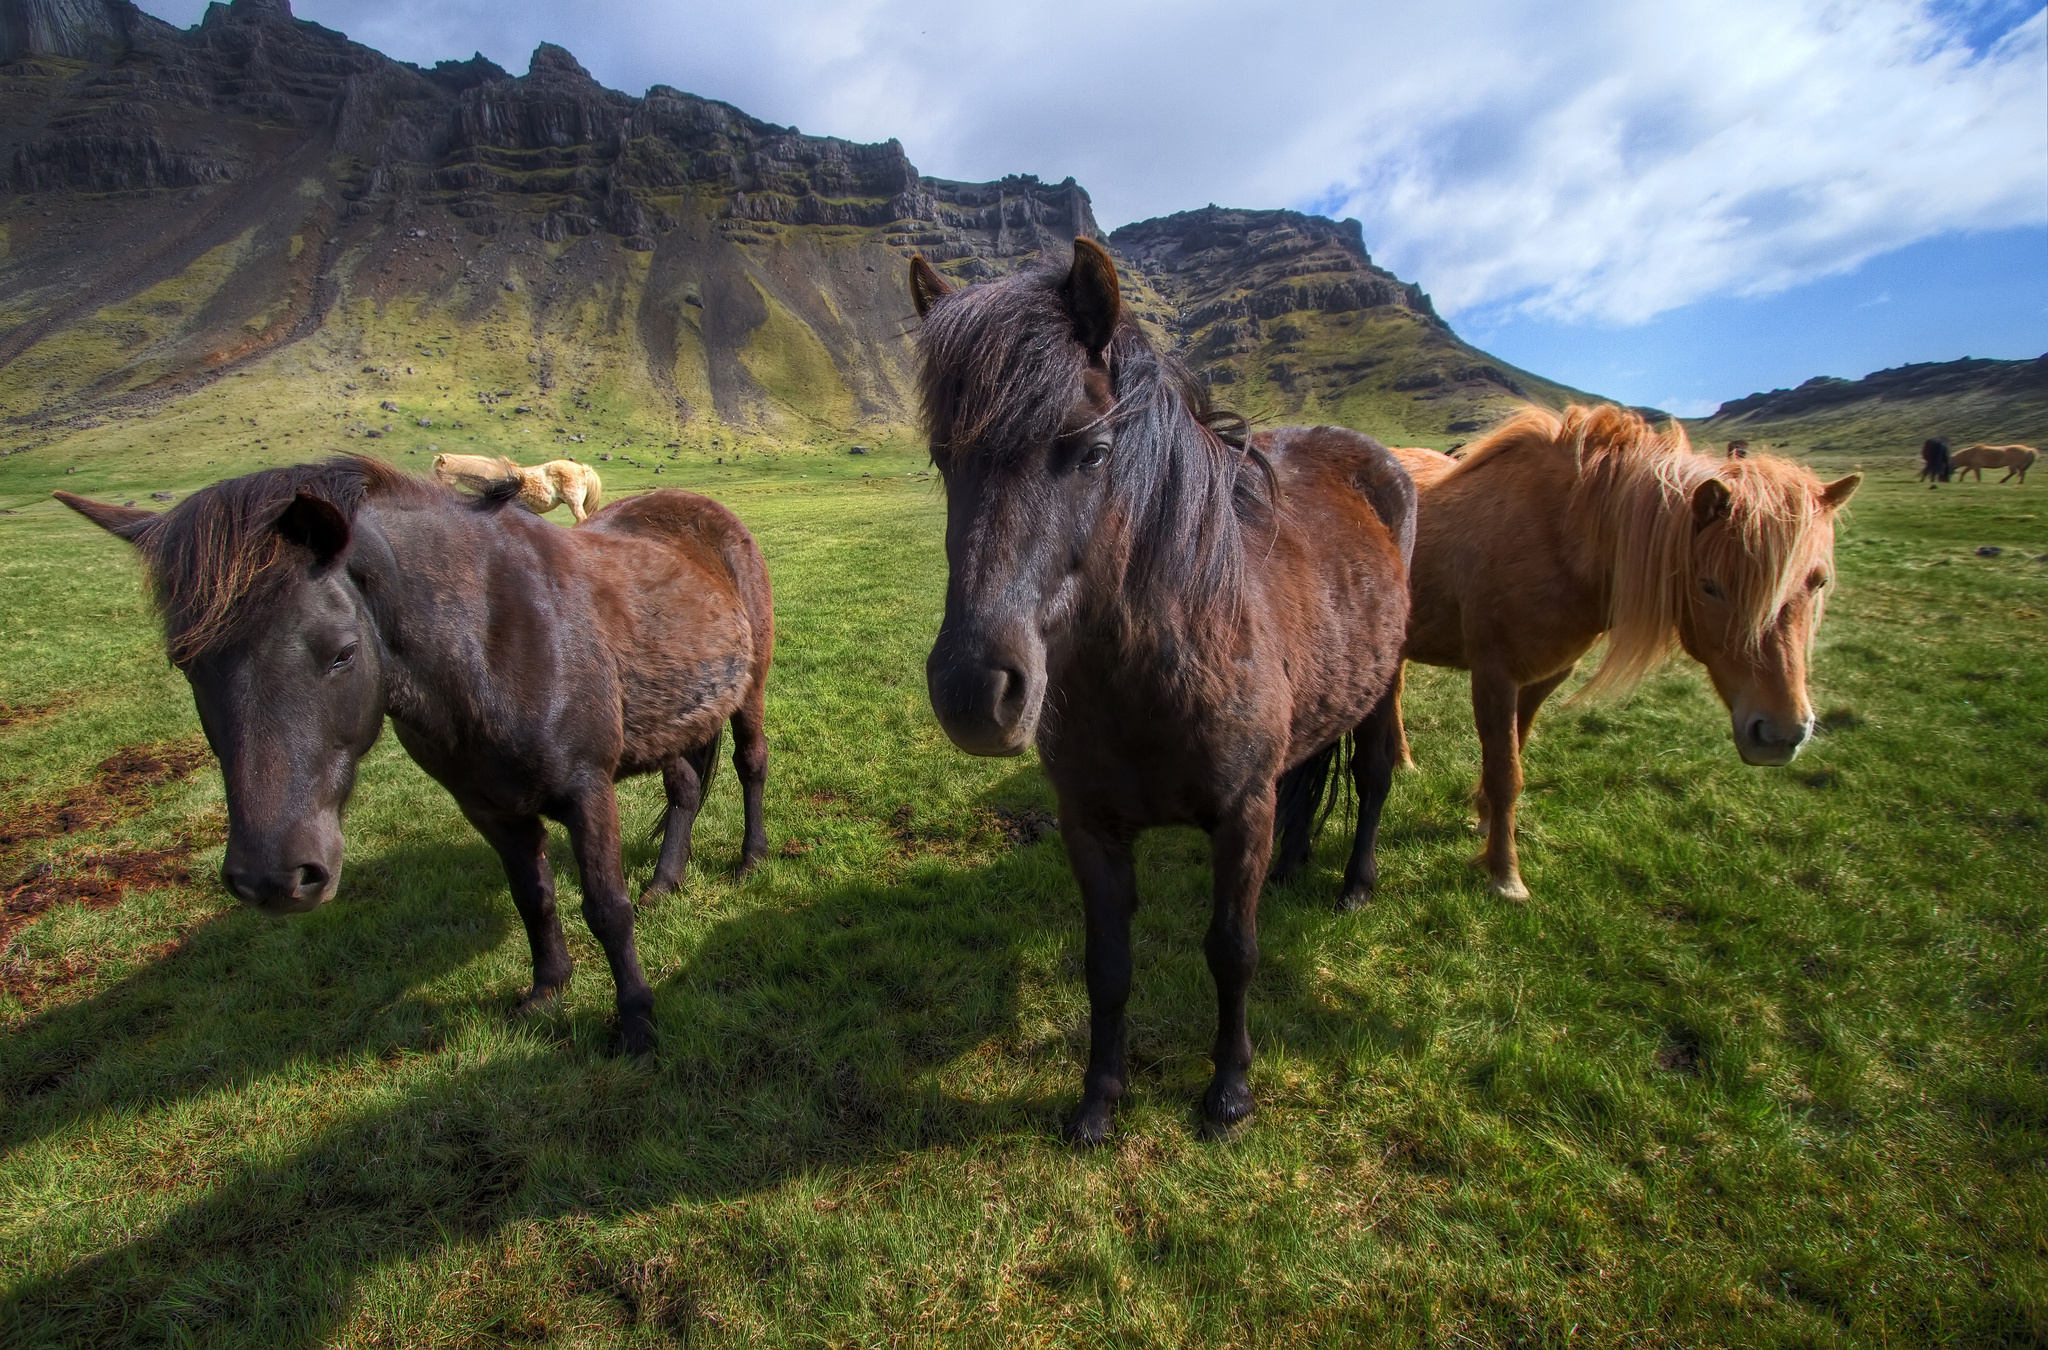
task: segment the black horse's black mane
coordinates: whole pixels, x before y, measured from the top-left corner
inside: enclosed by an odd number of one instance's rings
[[[234,633],[255,607],[249,603],[288,552],[288,542],[275,527],[294,500],[303,495],[326,501],[350,521],[369,497],[400,496],[422,502],[456,500],[446,490],[374,459],[346,454],[316,463],[267,469],[209,485],[159,517],[134,537],[146,560],[156,603],[164,618],[171,659],[181,663],[196,658]]]
[[[1194,619],[1236,602],[1244,581],[1240,525],[1272,504],[1277,489],[1269,462],[1250,446],[1244,418],[1212,407],[1203,384],[1173,356],[1157,352],[1128,313],[1121,317],[1105,353],[1116,399],[1108,416],[1114,447],[1109,461],[1112,491],[1126,504],[1134,526],[1128,584],[1177,597],[1184,617]],[[947,295],[931,307],[919,332],[925,421],[935,461],[961,455],[1016,456],[1060,436],[1089,362],[1061,293],[1065,271],[1041,267]]]

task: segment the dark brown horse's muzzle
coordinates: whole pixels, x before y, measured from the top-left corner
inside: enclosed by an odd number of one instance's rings
[[[332,898],[338,886],[341,869],[341,841],[338,828],[329,831],[310,825],[293,831],[282,848],[249,847],[231,835],[221,871],[222,884],[238,899],[266,913],[280,915],[310,911]]]
[[[1042,699],[1043,675],[1033,678],[1032,663],[993,653],[980,659],[965,658],[942,638],[927,660],[928,692],[935,715],[953,743],[963,751],[980,756],[1014,756],[1022,753],[1033,741]]]

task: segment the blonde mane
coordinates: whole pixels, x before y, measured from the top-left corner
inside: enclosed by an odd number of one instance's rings
[[[1678,643],[1679,627],[1700,601],[1702,578],[1716,579],[1740,618],[1740,632],[1752,650],[1760,644],[1776,613],[1817,566],[1826,569],[1832,557],[1833,527],[1818,478],[1797,463],[1766,455],[1714,460],[1693,452],[1683,428],[1674,421],[1658,432],[1640,414],[1610,405],[1568,407],[1562,417],[1534,406],[1517,413],[1466,452],[1455,475],[1519,449],[1568,452],[1577,470],[1572,515],[1595,533],[1612,560],[1605,653],[1594,675],[1575,697],[1583,699],[1626,693],[1660,665]],[[1709,479],[1718,479],[1728,493],[1726,527],[1705,537],[1694,522],[1693,494]]]

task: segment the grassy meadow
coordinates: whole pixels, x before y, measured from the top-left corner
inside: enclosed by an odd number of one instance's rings
[[[639,949],[656,989],[661,1051],[643,1063],[612,1056],[612,983],[579,917],[575,870],[557,829],[555,859],[576,979],[557,1010],[514,1022],[528,952],[495,858],[388,734],[362,766],[340,896],[315,914],[277,921],[239,908],[215,883],[226,817],[213,767],[114,783],[114,756],[140,746],[170,765],[200,734],[124,547],[48,501],[52,487],[134,501],[348,444],[411,465],[442,432],[395,416],[389,438],[337,440],[367,410],[270,366],[152,414],[62,433],[0,468],[0,1028],[0,1345],[470,1346],[2022,1346],[2048,1341],[2048,733],[2046,485],[1920,488],[1906,457],[1878,458],[1845,526],[1813,691],[1826,733],[1788,770],[1744,768],[1702,674],[1675,664],[1624,704],[1551,705],[1531,745],[1522,823],[1527,906],[1486,896],[1467,804],[1479,757],[1461,677],[1412,671],[1407,715],[1419,769],[1396,779],[1377,903],[1355,915],[1332,910],[1345,841],[1332,829],[1305,879],[1267,894],[1252,1011],[1259,1113],[1223,1141],[1197,1128],[1214,1002],[1200,947],[1209,877],[1200,835],[1161,831],[1142,846],[1130,1095],[1111,1146],[1077,1155],[1057,1138],[1087,1051],[1079,905],[1033,761],[976,761],[951,750],[926,707],[922,667],[944,589],[941,500],[911,442],[676,445],[603,466],[611,491],[689,485],[725,500],[757,533],[778,589],[767,865],[738,883],[739,797],[728,765],[713,786],[687,889],[640,911]],[[460,387],[431,415],[530,460],[524,427]],[[659,783],[622,787],[634,886],[653,871]],[[63,881],[79,894],[18,922],[4,908]],[[160,857],[140,883],[103,884],[140,856]],[[590,393],[599,422],[633,418]]]

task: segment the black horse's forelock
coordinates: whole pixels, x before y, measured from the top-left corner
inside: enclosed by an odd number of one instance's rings
[[[1111,487],[1133,524],[1127,582],[1135,590],[1177,597],[1183,618],[1193,620],[1236,605],[1244,584],[1240,523],[1272,505],[1277,485],[1266,457],[1249,448],[1244,418],[1211,408],[1206,389],[1178,360],[1157,351],[1127,314],[1121,318],[1105,353],[1116,402],[1108,414],[1113,441],[1109,464]],[[933,305],[919,332],[924,413],[933,457],[942,463],[953,455],[1011,459],[1061,436],[1089,361],[1060,293],[1065,271],[1036,267],[1011,277],[952,293]]]
[[[252,603],[279,575],[279,564],[292,553],[276,525],[298,496],[319,497],[351,521],[365,499],[373,495],[410,494],[423,499],[453,500],[446,491],[371,458],[346,455],[315,463],[263,470],[202,488],[152,523],[136,540],[144,555],[156,604],[164,619],[169,656],[179,664],[198,658],[241,630],[260,607]]]

